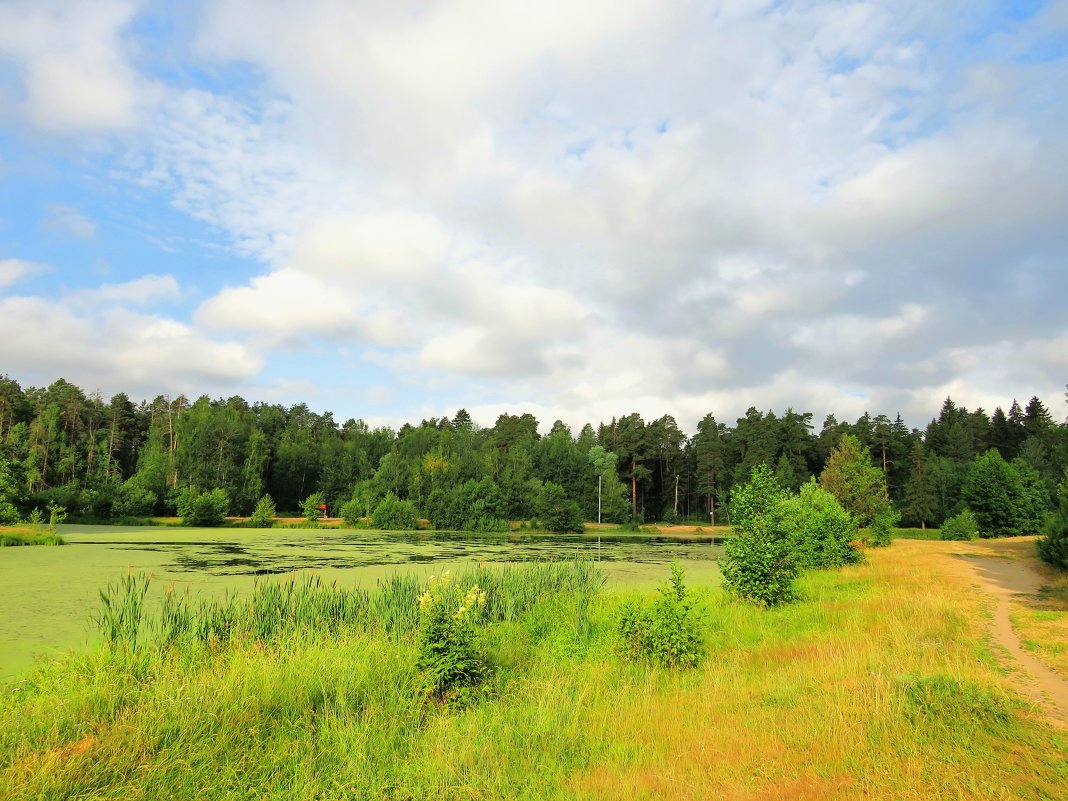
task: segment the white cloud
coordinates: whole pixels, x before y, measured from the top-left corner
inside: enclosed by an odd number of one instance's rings
[[[120,304],[142,306],[177,300],[181,297],[181,290],[176,279],[169,275],[146,275],[127,282],[112,284],[105,284],[93,289],[80,290],[66,295],[66,301],[80,305],[107,304]]]
[[[200,323],[216,329],[242,330],[283,337],[301,333],[320,335],[335,335],[354,334],[360,331],[359,301],[318,278],[294,270],[284,269],[253,278],[248,286],[226,288],[200,306],[195,319]]]
[[[53,300],[32,296],[0,298],[0,342],[4,343],[4,368],[27,381],[52,381],[58,374],[82,386],[151,394],[163,391],[187,391],[191,386],[203,391],[209,387],[232,386],[257,374],[262,367],[262,358],[240,342],[212,339],[185,324],[164,317],[137,313],[120,307],[103,305],[81,311]]]
[[[1057,28],[1052,5],[1030,22],[1007,22],[988,42],[962,48],[959,10],[939,3],[902,10],[889,0],[854,4],[551,2],[353,4],[332,0],[290,4],[221,0],[206,5],[195,21],[194,64],[220,75],[240,63],[240,90],[172,87],[150,116],[136,116],[155,90],[128,69],[129,5],[106,2],[97,13],[49,4],[2,12],[40,44],[29,48],[0,32],[0,50],[43,73],[70,54],[113,89],[87,89],[122,101],[99,104],[112,126],[137,117],[144,125],[122,157],[123,174],[229,236],[234,250],[260,264],[200,304],[193,326],[247,336],[261,348],[367,349],[376,386],[384,369],[395,373],[393,402],[402,403],[406,385],[500,397],[556,416],[669,411],[692,423],[711,408],[729,418],[752,403],[852,413],[884,402],[922,413],[931,393],[950,388],[984,397],[1016,381],[1056,388],[1063,365],[1061,341],[1034,332],[1057,329],[1068,288],[1063,266],[1068,249],[1068,148],[1062,59],[1027,61],[1027,48]],[[171,299],[162,284],[113,291],[107,302],[129,304]],[[1006,344],[1022,365],[985,377],[979,365]],[[62,127],[32,109],[49,93],[26,80],[26,107],[40,126]],[[99,125],[73,101],[56,113],[89,129]]]
[[[94,237],[97,229],[96,224],[76,208],[62,204],[51,204],[48,208],[48,213],[42,221],[42,228],[48,232],[81,239],[90,239]]]
[[[290,263],[294,267],[325,279],[340,279],[351,283],[398,284],[427,279],[445,256],[449,245],[449,236],[444,226],[434,217],[402,211],[368,215],[328,215],[314,221],[296,246]]]
[[[135,15],[136,3],[119,0],[95,0],[91,3],[77,3],[60,0],[20,1],[0,4],[0,55],[5,55],[19,65],[24,95],[23,109],[29,122],[39,128],[60,133],[94,132],[128,128],[135,124],[141,106],[150,99],[151,89],[130,66],[121,33]]]
[[[49,269],[46,265],[13,258],[0,259],[0,289],[4,289],[20,281],[32,276],[41,274]]]

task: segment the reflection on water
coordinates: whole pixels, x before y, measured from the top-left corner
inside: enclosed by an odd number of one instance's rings
[[[165,570],[176,573],[206,573],[217,576],[278,574],[307,569],[343,569],[460,560],[492,563],[583,558],[651,565],[666,564],[674,560],[711,561],[717,558],[721,548],[709,542],[641,535],[606,535],[600,541],[576,535],[551,535],[514,533],[487,536],[450,532],[377,532],[273,529],[264,531],[241,530],[240,539],[225,530],[219,530],[220,540],[184,540],[178,535],[171,539],[159,533],[137,532],[145,539],[115,538],[115,529],[109,529],[107,539],[88,536],[76,538],[79,545],[105,545],[117,550],[157,552]]]

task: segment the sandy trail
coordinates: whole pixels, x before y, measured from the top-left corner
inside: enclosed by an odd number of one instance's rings
[[[1023,649],[1020,639],[1010,622],[1010,601],[1020,596],[1035,596],[1044,582],[1042,576],[1026,561],[987,556],[964,560],[979,579],[984,589],[996,597],[997,605],[991,626],[991,632],[995,642],[1006,650],[1011,658],[1021,667],[1024,674],[1021,688],[1031,699],[1045,707],[1050,715],[1064,725],[1068,725],[1068,680],[1035,656]]]

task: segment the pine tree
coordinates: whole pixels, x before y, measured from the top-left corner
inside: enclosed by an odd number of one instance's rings
[[[862,526],[867,526],[890,504],[885,478],[880,468],[873,465],[868,451],[856,437],[847,434],[843,436],[837,448],[832,452],[820,477],[820,484],[828,491],[835,496],[845,509],[856,516]]]

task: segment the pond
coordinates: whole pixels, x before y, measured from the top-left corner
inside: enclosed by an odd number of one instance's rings
[[[581,557],[599,560],[608,577],[608,587],[650,589],[667,577],[672,560],[681,563],[691,585],[718,583],[718,546],[699,541],[633,534],[604,535],[599,543],[589,537],[521,533],[485,535],[438,532],[389,532],[356,530],[268,529],[213,529],[71,525],[60,527],[67,544],[60,547],[17,547],[0,549],[0,608],[7,611],[0,619],[0,681],[18,676],[32,666],[34,658],[91,646],[96,636],[91,617],[98,605],[98,590],[130,570],[153,574],[156,594],[173,584],[178,591],[187,588],[195,595],[220,596],[247,588],[259,578],[306,571],[346,585],[373,586],[379,578],[401,571],[426,576],[473,562],[502,563]]]

